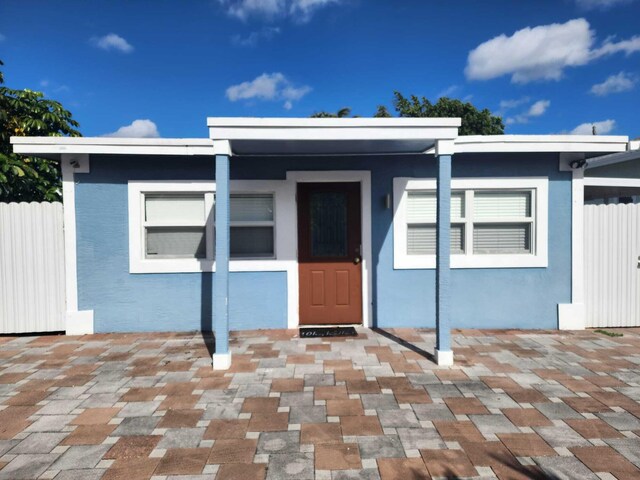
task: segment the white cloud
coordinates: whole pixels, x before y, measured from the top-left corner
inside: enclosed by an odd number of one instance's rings
[[[45,87],[47,87],[49,84],[50,83],[49,80],[45,79],[44,79],[40,81],[40,86]]]
[[[461,88],[457,85],[451,85],[446,88],[437,94],[437,98],[446,97],[448,97],[460,89]]]
[[[601,135],[605,135],[611,132],[616,126],[616,121],[609,119],[603,121],[584,123],[576,127],[569,133],[573,135],[592,135],[593,131],[593,127],[595,126],[596,134]]]
[[[546,111],[550,105],[550,100],[541,100],[536,102],[532,105],[527,113],[528,117],[535,117],[543,115]]]
[[[244,21],[251,17],[262,17],[270,20],[287,17],[300,22],[305,22],[309,21],[315,12],[320,9],[331,4],[338,4],[343,0],[218,0],[229,15]]]
[[[565,68],[583,66],[598,58],[624,51],[627,55],[640,50],[640,35],[616,43],[613,38],[609,38],[600,46],[594,49],[595,33],[584,18],[569,21],[563,24],[555,24],[524,28],[509,36],[502,34],[481,44],[469,53],[465,74],[469,80],[487,80],[507,75],[511,75],[511,81],[515,83],[526,83],[537,80],[559,80],[563,75]]]
[[[342,0],[293,0],[290,2],[289,13],[294,19],[305,22],[310,20],[315,11],[323,7],[333,4],[339,3]]]
[[[530,119],[541,116],[546,112],[549,107],[551,102],[548,100],[539,100],[534,103],[524,112],[518,115],[511,117],[509,117],[505,120],[506,124],[517,124],[528,123]],[[515,105],[516,107],[522,104],[522,99],[519,101],[511,101],[510,105]],[[502,107],[504,102],[508,102],[507,100],[500,103]],[[528,103],[529,99],[527,97],[525,103]]]
[[[279,27],[265,27],[257,31],[252,32],[248,35],[244,37],[240,35],[234,35],[231,39],[232,43],[237,46],[244,47],[252,47],[256,45],[259,41],[264,40],[269,40],[282,31]]]
[[[137,119],[130,124],[119,128],[119,129],[114,132],[103,135],[106,137],[121,137],[144,138],[155,138],[160,137],[156,124],[152,121],[148,119]]]
[[[634,0],[576,0],[576,4],[581,8],[588,10],[597,9],[607,9],[615,6],[624,4],[629,3]]]
[[[504,112],[518,107],[527,103],[529,103],[530,99],[529,97],[523,97],[519,99],[501,100],[499,105],[500,107],[499,112]]]
[[[233,102],[243,100],[280,101],[284,100],[284,109],[291,109],[294,102],[300,99],[312,90],[310,86],[295,86],[281,73],[277,72],[269,74],[264,73],[253,80],[243,82],[239,84],[228,87],[226,91],[226,95],[229,100]]]
[[[125,53],[130,53],[135,49],[127,40],[120,36],[114,33],[110,33],[106,35],[101,37],[93,37],[90,42],[95,46],[102,49],[107,51],[112,50],[116,50]]]
[[[596,49],[592,52],[593,58],[597,58],[608,55],[620,52],[623,52],[627,55],[640,51],[640,35],[637,35],[629,39],[618,42],[613,41],[614,37],[610,37],[606,39],[602,46]]]
[[[598,96],[605,96],[614,93],[618,93],[628,91],[633,89],[637,82],[637,78],[624,72],[617,73],[619,74],[609,76],[604,82],[591,86],[590,92]]]

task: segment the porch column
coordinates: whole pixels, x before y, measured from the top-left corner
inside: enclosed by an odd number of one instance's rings
[[[231,364],[231,353],[229,349],[229,276],[230,236],[230,193],[229,189],[231,148],[229,141],[214,141],[216,195],[215,193],[215,270],[214,279],[215,285],[213,310],[214,314],[215,353],[213,355],[213,369],[218,370],[227,370]]]
[[[450,286],[450,229],[451,207],[451,164],[454,147],[454,142],[441,140],[436,142],[437,176],[437,214],[436,237],[436,342],[435,357],[438,365],[453,365],[453,353],[451,347],[450,318],[450,303],[451,299]]]

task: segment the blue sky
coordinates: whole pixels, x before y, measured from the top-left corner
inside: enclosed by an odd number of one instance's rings
[[[435,99],[442,95],[468,100],[477,106],[502,114],[507,122],[507,133],[532,133],[589,132],[595,122],[599,133],[640,136],[640,0],[315,0],[61,1],[2,0],[0,7],[0,51],[7,87],[37,89],[60,101],[75,114],[85,136],[112,134],[137,136],[206,137],[206,116],[307,116],[318,110],[334,111],[345,106],[361,116],[371,116],[379,103],[390,106],[394,90]]]

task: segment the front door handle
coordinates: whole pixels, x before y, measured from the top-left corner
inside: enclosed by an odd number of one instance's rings
[[[357,265],[361,262],[361,257],[357,256],[356,256],[353,261],[354,264]]]

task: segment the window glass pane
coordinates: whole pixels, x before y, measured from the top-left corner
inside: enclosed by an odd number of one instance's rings
[[[431,223],[436,221],[436,208],[437,204],[435,192],[408,192],[407,215],[407,219],[408,223]],[[452,192],[451,199],[451,219],[464,218],[464,196],[463,192]]]
[[[230,232],[230,249],[231,257],[273,257],[274,253],[274,240],[273,227],[231,227]]]
[[[341,257],[346,256],[348,247],[347,226],[347,195],[343,192],[315,192],[310,195],[311,249],[311,255],[315,257]]]
[[[151,258],[161,256],[195,258],[203,258],[206,256],[205,237],[205,227],[147,227],[146,232],[146,256]]]
[[[479,254],[523,254],[532,253],[531,244],[531,224],[475,224],[473,233],[474,253]]]
[[[476,191],[474,195],[474,211],[475,218],[481,219],[486,218],[525,218],[531,216],[531,192],[511,192],[507,191],[499,192],[490,192]]]
[[[407,235],[407,251],[409,255],[435,255],[436,251],[436,225],[409,225]],[[450,242],[451,254],[459,254],[464,253],[464,225],[451,225],[451,237]]]
[[[183,222],[204,222],[205,217],[204,194],[147,194],[145,197],[145,204],[146,220],[150,222],[162,222],[169,223],[174,222],[178,223]]]
[[[273,194],[233,194],[230,200],[230,217],[231,221],[272,221],[274,217],[273,212]]]

